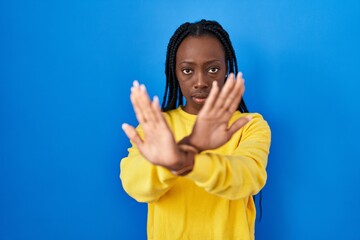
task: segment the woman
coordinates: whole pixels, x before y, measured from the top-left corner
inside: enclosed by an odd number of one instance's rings
[[[236,57],[227,32],[217,22],[203,20],[195,23],[185,23],[176,30],[169,43],[166,60],[166,89],[161,113],[158,99],[150,100],[144,86],[135,81],[131,93],[131,100],[140,126],[136,129],[127,124],[123,124],[123,129],[133,144],[129,151],[129,156],[121,160],[121,172],[120,177],[125,191],[137,201],[148,203],[148,220],[147,229],[148,239],[254,239],[254,230],[256,211],[252,196],[258,193],[266,183],[266,167],[270,144],[270,128],[261,115],[247,113],[247,109],[242,97],[244,90],[244,83],[241,73],[237,73]]]

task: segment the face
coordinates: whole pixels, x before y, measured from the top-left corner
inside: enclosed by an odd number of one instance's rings
[[[209,94],[213,81],[217,81],[218,85],[221,89],[224,83],[227,70],[224,51],[220,42],[216,37],[210,36],[206,36],[196,37],[190,36],[185,38],[180,45],[176,54],[176,74],[182,93],[186,100],[186,104],[184,108],[185,111],[191,114],[198,114],[205,102],[205,101]]]

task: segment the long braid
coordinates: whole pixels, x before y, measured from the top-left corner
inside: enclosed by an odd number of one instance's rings
[[[220,41],[224,48],[226,61],[228,62],[228,71],[233,73],[236,75],[238,72],[237,59],[228,34],[222,27],[220,24],[215,21],[200,20],[200,22],[192,23],[184,23],[177,29],[171,38],[168,45],[166,59],[166,67],[165,71],[166,77],[166,83],[165,92],[162,105],[162,110],[166,111],[177,108],[178,106],[183,104],[183,98],[178,81],[176,77],[175,69],[176,59],[176,53],[182,41],[188,36],[198,36],[211,35],[216,37]],[[243,99],[242,99],[237,109],[242,112],[248,112],[248,110]]]
[[[191,23],[184,23],[176,30],[174,34],[171,38],[168,45],[167,51],[165,72],[166,76],[166,88],[164,97],[162,105],[162,110],[165,111],[177,108],[177,104],[182,104],[183,100],[182,99],[183,97],[180,90],[179,84],[176,77],[175,68],[176,53],[179,46],[182,41],[188,34],[188,27]]]

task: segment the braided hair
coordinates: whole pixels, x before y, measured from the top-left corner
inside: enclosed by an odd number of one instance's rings
[[[183,95],[180,89],[179,83],[177,79],[175,71],[176,61],[176,53],[182,41],[189,36],[214,36],[220,41],[224,49],[225,56],[225,60],[228,66],[228,73],[234,73],[236,77],[238,70],[236,56],[228,34],[217,21],[202,20],[194,23],[186,22],[179,27],[171,38],[168,45],[166,57],[166,66],[165,70],[166,78],[166,83],[165,92],[162,105],[162,110],[166,111],[174,109],[183,104]],[[243,99],[242,99],[238,107],[239,112],[248,112],[247,108]]]

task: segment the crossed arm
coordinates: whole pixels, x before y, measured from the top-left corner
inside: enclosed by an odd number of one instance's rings
[[[190,172],[194,164],[194,155],[198,152],[217,148],[229,141],[233,134],[246,124],[251,119],[248,117],[244,117],[237,120],[229,127],[229,121],[241,100],[245,88],[241,72],[236,77],[231,73],[222,89],[220,89],[214,80],[209,96],[197,117],[192,133],[177,143],[162,114],[157,96],[151,101],[144,86],[135,81],[131,90],[130,98],[137,118],[142,127],[144,135],[143,140],[135,128],[127,124],[123,124],[122,128],[131,141],[134,143],[146,160],[155,165],[164,167],[176,174],[181,175]]]

